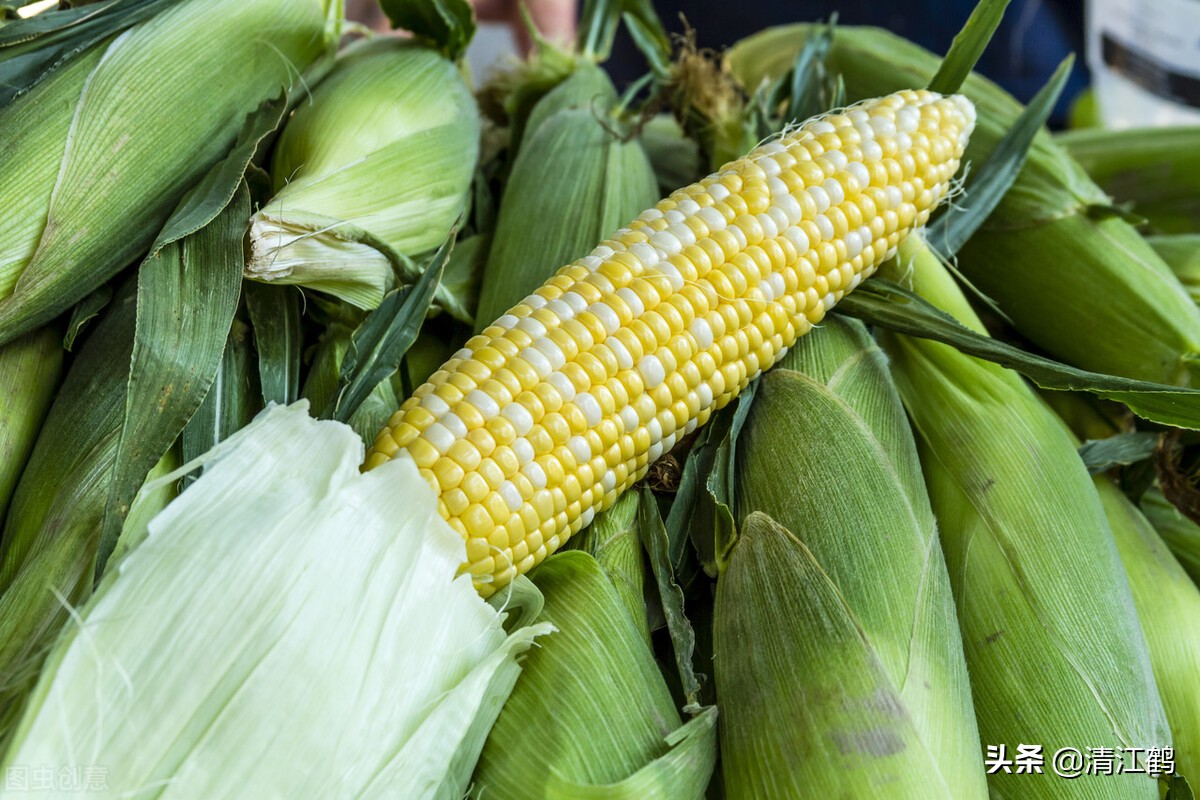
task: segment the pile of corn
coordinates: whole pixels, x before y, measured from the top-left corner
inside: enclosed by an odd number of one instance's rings
[[[474,86],[462,63],[475,23],[465,0],[381,2],[401,37],[367,36],[344,22],[341,0],[159,0],[48,9],[0,4],[0,194],[9,200],[0,238],[0,798],[35,796],[626,798],[1187,798],[1200,776],[1200,484],[1194,439],[1200,418],[1200,192],[1190,180],[1196,130],[1048,133],[1040,95],[1028,109],[970,69],[1005,3],[984,0],[945,61],[881,30],[804,23],[758,33],[717,60],[684,44],[676,54],[648,4],[589,3],[573,48],[536,39],[529,58]],[[647,79],[620,93],[602,68],[618,26],[627,25],[647,58]]]

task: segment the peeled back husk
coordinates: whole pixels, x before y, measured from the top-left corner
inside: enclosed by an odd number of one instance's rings
[[[479,124],[473,99],[457,67],[434,50],[412,41],[382,37],[352,45],[287,123],[277,145],[271,168],[275,196],[252,217],[246,277],[272,283],[297,284],[334,295],[362,308],[374,308],[398,280],[393,253],[412,257],[441,245],[464,210],[478,154]]]
[[[539,101],[531,113],[500,204],[500,212],[483,276],[475,319],[477,329],[481,329],[542,285],[559,267],[587,254],[596,243],[656,202],[659,196],[655,173],[638,138],[625,139],[617,130],[620,121],[610,115],[617,97],[610,81],[599,66],[582,61],[568,78]]]
[[[523,800],[535,797],[665,800],[703,798],[716,760],[716,709],[710,708],[683,724],[645,636],[630,617],[627,606],[599,563],[583,551],[563,551],[548,558],[531,576],[546,600],[538,620],[553,625],[557,632],[540,640],[524,659],[521,677],[491,730],[473,779],[471,796],[483,800]]]
[[[504,616],[478,597],[467,575],[455,575],[465,556],[463,540],[440,519],[433,494],[410,461],[400,459],[368,474],[358,472],[364,445],[344,424],[313,421],[302,403],[269,409],[204,457],[204,474],[150,522],[148,535],[121,560],[55,646],[2,766],[50,763],[74,769],[101,764],[112,795],[168,798],[269,797],[462,798],[484,737],[521,670],[516,659],[548,625],[530,625],[505,633]]]
[[[4,175],[4,212],[0,217],[0,344],[67,309],[146,251],[183,196],[232,148],[247,115],[301,80],[301,72],[328,50],[337,37],[336,4],[326,0],[183,0],[76,57],[0,111],[0,175]]]
[[[814,794],[924,798],[987,798],[987,789],[966,666],[950,586],[911,431],[882,354],[861,323],[833,315],[789,352],[779,366],[763,376],[739,441],[737,491],[739,516],[750,513],[727,570],[719,577],[716,612],[716,681],[726,796],[768,798]]]
[[[1042,745],[1047,755],[1067,747],[1170,747],[1171,738],[1131,593],[1101,502],[1066,427],[1014,371],[971,358],[941,343],[881,333],[881,342],[892,359],[892,373],[917,433],[923,467],[954,592],[982,743],[1006,747],[1011,757],[1019,743]],[[1055,800],[1101,797],[1158,800],[1158,787],[1148,778],[1117,781],[1101,774],[1063,781],[1048,769],[1043,775],[998,771],[988,777],[994,796]],[[910,263],[916,292],[980,333],[984,328],[943,266],[916,238],[900,248],[901,263]]]
[[[1117,547],[1129,581],[1141,626],[1146,638],[1156,682],[1171,730],[1175,759],[1175,771],[1194,784],[1200,781],[1200,624],[1200,591],[1139,509],[1107,477],[1100,475],[1094,479],[1114,534]]]
[[[23,470],[59,383],[63,357],[60,333],[51,328],[44,328],[21,337],[0,348],[0,538],[2,538],[4,516],[9,501]]]
[[[1169,269],[1132,226],[1109,208],[1109,197],[1044,129],[1035,137],[1019,177],[989,217],[961,251],[958,266],[976,287],[995,300],[1024,336],[1058,358],[1085,369],[1163,383],[1195,386],[1200,380],[1200,312]],[[831,71],[842,76],[849,101],[927,85],[940,66],[940,58],[918,46],[882,29],[838,26],[828,60]],[[726,57],[733,72],[743,85],[753,89],[766,77],[777,77],[790,68],[806,39],[824,28],[810,24],[772,28],[738,43]],[[964,159],[979,168],[1020,114],[1023,107],[995,84],[973,73],[960,89],[981,111]],[[970,180],[959,204],[970,205]]]

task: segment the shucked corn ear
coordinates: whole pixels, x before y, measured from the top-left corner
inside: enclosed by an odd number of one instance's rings
[[[826,319],[819,334],[802,339],[760,384],[739,441],[736,496],[739,516],[766,514],[780,526],[748,522],[718,583],[715,614],[715,674],[726,797],[846,796],[962,800],[988,797],[985,773],[953,598],[912,434],[884,356],[861,323],[834,316]],[[839,485],[837,503],[810,487]]]
[[[504,192],[481,287],[476,319],[478,331],[543,283],[560,266],[586,253],[601,238],[659,198],[653,169],[638,139],[626,140],[614,129],[620,122],[605,117],[618,100],[611,82],[600,66],[582,61],[572,75],[538,102],[530,116]]]
[[[374,308],[395,283],[394,266],[375,245],[380,243],[410,257],[436,247],[446,238],[464,208],[478,153],[479,126],[473,98],[456,66],[437,52],[414,42],[383,37],[351,46],[288,122],[276,147],[271,170],[276,194],[251,220],[251,253],[245,268],[247,277],[274,283],[297,284],[334,294],[362,308]]]
[[[184,0],[85,52],[0,111],[0,182],[4,211],[0,216],[0,344],[54,316],[143,254],[181,198],[233,145],[247,115],[292,84],[336,39],[336,13],[342,4],[326,0]]]
[[[370,469],[404,452],[439,495],[440,512],[467,540],[467,565],[486,594],[532,568],[646,472],[650,464],[724,405],[824,316],[837,301],[871,273],[911,230],[922,225],[947,192],[974,123],[974,107],[963,97],[910,90],[855,106],[842,113],[814,119],[661,201],[587,255],[565,268],[472,340],[410,397],[379,434],[366,460]]]
[[[60,335],[50,327],[26,335],[0,348],[0,535],[3,530],[3,521],[8,502],[22,472],[58,385],[63,357]]]
[[[1061,359],[1090,370],[1165,383],[1200,386],[1200,313],[1167,267],[1130,224],[1106,211],[1111,200],[1044,130],[1036,136],[1021,172],[999,205],[960,252],[959,267],[978,288],[994,299],[1027,338]],[[881,29],[838,26],[829,57],[831,71],[842,76],[849,98],[869,97],[911,86],[926,85],[939,68],[940,58],[916,45]],[[789,68],[815,26],[797,25],[770,29],[737,44],[730,52],[729,64],[744,85],[755,87],[764,75],[779,75]],[[994,83],[972,73],[961,91],[980,108],[980,123],[971,140],[965,159],[979,166],[1021,113],[1021,105]]]
[[[1168,747],[1171,739],[1129,587],[1101,504],[1070,433],[1018,374],[935,342],[881,333],[898,389],[916,429],[922,464],[954,592],[982,744],[1005,747],[1010,759],[1021,742],[1041,744],[1048,755],[1063,747]],[[988,779],[994,796],[1054,800],[1101,797],[1157,800],[1159,793],[1154,780],[1091,775],[1065,781],[1048,769],[1042,774],[994,773]],[[899,263],[911,265],[916,292],[981,333],[985,330],[944,267],[926,247],[904,245]]]

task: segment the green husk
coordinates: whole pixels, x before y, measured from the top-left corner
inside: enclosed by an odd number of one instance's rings
[[[362,443],[344,424],[311,420],[303,403],[271,409],[204,458],[205,473],[150,523],[148,536],[121,560],[55,646],[2,767],[49,763],[69,768],[103,764],[108,791],[119,796],[462,798],[487,731],[521,670],[515,658],[551,626],[524,626],[506,634],[501,614],[478,597],[468,575],[455,576],[465,557],[464,541],[438,517],[436,499],[411,462],[397,460],[362,475]]]
[[[1147,644],[1157,686],[1171,731],[1175,758],[1175,771],[1195,785],[1200,780],[1200,692],[1196,689],[1200,672],[1200,591],[1139,509],[1106,476],[1096,476],[1094,480],[1113,532]]]
[[[62,312],[145,252],[184,196],[232,148],[248,115],[299,81],[302,71],[328,51],[339,33],[332,0],[182,0],[77,58],[0,111],[0,167],[10,194],[0,226],[0,342],[7,341]]]
[[[1123,206],[1127,205],[1133,213],[1145,218],[1151,230],[1158,233],[1200,232],[1200,194],[1196,188],[1200,181],[1200,127],[1156,127],[1114,131],[1100,128],[1062,132],[1054,137],[1104,191]]]
[[[727,571],[719,577],[716,616],[716,676],[726,794],[731,797],[782,797],[805,793],[869,795],[885,791],[888,797],[986,798],[987,790],[969,684],[951,590],[912,435],[883,355],[860,322],[834,316],[792,348],[781,364],[763,377],[739,442],[737,496],[739,515],[759,511],[757,524],[747,520]]]
[[[981,737],[986,744],[1038,743],[1050,754],[1064,747],[1167,747],[1171,740],[1133,600],[1102,505],[1065,426],[1014,372],[963,355],[944,344],[885,333],[880,340],[892,359],[892,374],[918,435],[922,463],[955,596]],[[992,795],[1034,798],[1112,797],[1156,799],[1159,791],[1151,780],[1116,781],[1104,775],[1062,781],[1049,770],[1043,775],[998,772],[988,777]],[[979,332],[984,328],[940,262],[919,241],[901,246],[900,263],[911,263],[916,292]]]
[[[658,200],[658,189],[653,168],[637,138],[625,139],[616,130],[621,123],[612,113],[617,97],[609,79],[597,65],[581,61],[571,76],[541,99],[531,113],[502,198],[497,224],[482,280],[475,329],[481,330],[544,283],[557,269],[586,254],[600,241]]]
[[[703,798],[716,758],[716,709],[708,709],[684,725],[647,642],[627,613],[624,601],[596,560],[583,551],[568,550],[551,556],[531,575],[546,601],[538,620],[552,624],[558,632],[539,641],[525,658],[522,674],[489,735],[473,779],[472,796],[484,800],[547,798]]]
[[[644,596],[645,586],[645,571],[643,561],[643,550],[637,522],[638,492],[627,492],[609,509],[601,514],[577,537],[571,541],[573,546],[590,554],[602,568],[619,596],[632,621],[646,642],[650,644],[650,633]]]
[[[1158,488],[1154,487],[1142,496],[1140,504],[1142,511],[1194,582],[1200,585],[1200,526],[1181,513],[1162,493]]]
[[[685,133],[673,116],[658,113],[643,126],[640,137],[643,148],[653,167],[658,183],[659,190],[664,196],[681,187],[698,181],[703,175],[698,146]]]
[[[412,41],[383,37],[351,45],[286,125],[277,146],[271,168],[275,196],[251,218],[251,256],[246,265],[246,276],[264,282],[294,284],[329,293],[362,308],[374,308],[398,282],[411,283],[412,274],[397,275],[399,257],[415,256],[442,244],[464,211],[479,149],[479,126],[474,101],[457,67],[434,50]]]
[[[1176,234],[1174,235],[1153,236],[1146,238],[1150,245],[1168,265],[1190,295],[1194,302],[1200,303],[1200,234]]]
[[[2,538],[4,514],[34,444],[59,382],[63,357],[62,339],[59,332],[49,327],[25,335],[0,348],[0,538]]]
[[[1025,337],[1058,358],[1085,369],[1168,384],[1192,385],[1200,379],[1200,312],[1166,266],[1129,223],[1108,208],[1109,198],[1044,130],[1035,137],[1028,157],[1011,189],[959,255],[959,267],[972,283],[995,301]],[[918,46],[880,29],[838,26],[829,58],[829,67],[843,77],[849,101],[927,85],[941,60]],[[744,86],[754,88],[766,78],[784,74],[806,39],[822,30],[818,25],[796,25],[770,29],[738,43],[728,54],[728,65]],[[1020,114],[1022,106],[992,82],[972,73],[961,90],[979,109],[978,121],[965,155],[966,162],[981,165]]]

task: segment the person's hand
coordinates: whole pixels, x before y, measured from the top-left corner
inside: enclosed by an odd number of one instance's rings
[[[523,0],[531,19],[542,36],[558,44],[567,45],[574,39],[576,24],[577,0]],[[523,53],[528,51],[532,43],[521,14],[521,0],[472,0],[479,20],[505,23],[511,27]]]

